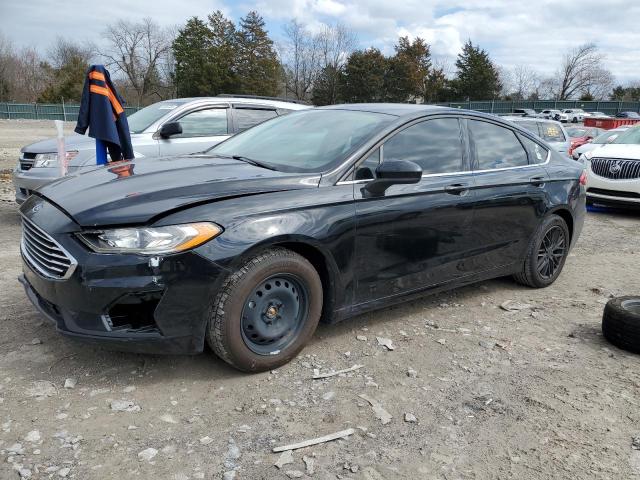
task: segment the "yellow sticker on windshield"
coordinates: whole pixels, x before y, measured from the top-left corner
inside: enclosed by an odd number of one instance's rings
[[[547,126],[546,127],[546,136],[552,137],[556,137],[560,135],[560,131],[557,126],[553,125],[549,125]]]

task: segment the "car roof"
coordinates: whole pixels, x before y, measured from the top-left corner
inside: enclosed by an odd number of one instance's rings
[[[177,103],[182,105],[190,103],[209,103],[213,102],[238,104],[245,105],[266,105],[278,108],[292,110],[300,110],[312,108],[312,106],[298,103],[289,102],[282,100],[275,100],[263,98],[224,97],[193,97],[165,100],[159,103]]]

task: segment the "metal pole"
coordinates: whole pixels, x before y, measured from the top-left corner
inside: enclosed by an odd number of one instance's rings
[[[38,113],[37,103],[34,103],[35,119],[38,120],[39,120]]]
[[[66,114],[66,110],[65,106],[64,97],[61,97],[62,101],[63,117],[63,119],[66,123],[67,119]]]

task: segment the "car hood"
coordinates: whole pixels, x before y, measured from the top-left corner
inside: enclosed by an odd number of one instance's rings
[[[231,197],[306,188],[318,188],[319,174],[293,174],[269,170],[232,159],[199,155],[190,155],[181,157],[149,158],[119,162],[70,175],[43,187],[40,191],[40,195],[51,201],[73,218],[81,226],[102,226],[146,223],[168,212],[178,210],[193,204],[203,203]]]
[[[66,151],[80,151],[95,150],[95,139],[86,135],[80,135],[75,133],[64,137],[65,141],[65,147]],[[20,150],[24,152],[37,153],[50,153],[57,152],[57,138],[52,138],[33,143],[25,146]],[[139,134],[131,134],[131,140],[134,147],[135,148],[136,141],[140,139],[143,136]]]
[[[605,144],[593,152],[592,157],[600,157],[624,159],[640,160],[640,145],[632,144]]]

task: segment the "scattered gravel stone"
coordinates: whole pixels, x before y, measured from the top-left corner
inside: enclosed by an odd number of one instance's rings
[[[481,340],[480,342],[479,340],[479,345],[484,348],[488,349],[492,349],[496,346],[496,342],[491,340]]]
[[[236,444],[234,440],[230,437],[228,444],[228,449],[225,455],[225,459],[224,464],[225,468],[229,470],[234,470],[237,468],[236,461],[240,458],[241,454],[239,447]]]
[[[223,480],[234,480],[236,476],[236,472],[235,470],[231,470],[231,471],[224,472],[223,476]]]
[[[417,376],[417,371],[412,368],[408,368],[406,375],[411,378],[416,378]]]
[[[304,475],[304,473],[298,470],[293,470],[285,472],[286,476],[293,479],[296,478],[302,478]]]
[[[138,453],[138,456],[139,460],[143,460],[148,461],[152,460],[157,454],[158,450],[154,448],[148,448]]]
[[[136,387],[134,386],[128,386],[123,389],[124,394],[125,393],[130,393],[136,390]]]
[[[62,467],[59,471],[58,469],[58,476],[64,478],[68,476],[71,470],[67,467],[63,468]]]
[[[446,340],[443,338],[439,339],[438,338],[437,343],[438,343],[442,345],[445,345],[446,344]]]
[[[178,422],[171,414],[164,414],[159,417],[161,421],[168,423],[175,424],[179,423]]]
[[[40,441],[41,437],[40,432],[36,430],[32,430],[25,436],[24,440],[28,442],[34,443]]]
[[[322,395],[323,400],[329,401],[334,399],[336,394],[335,393],[334,391],[330,391],[328,392],[327,392]]]
[[[207,445],[211,444],[214,440],[208,436],[207,436],[200,438],[199,441],[201,445]]]
[[[279,469],[282,469],[283,466],[294,462],[293,455],[291,450],[287,450],[283,452],[282,453],[274,465]]]
[[[410,423],[415,423],[417,422],[417,418],[411,413],[405,413],[404,418],[405,422]]]
[[[31,478],[32,474],[31,470],[27,468],[19,468],[18,473],[20,477],[20,478],[24,478],[27,479]]]
[[[312,476],[315,472],[315,461],[316,460],[311,457],[307,456],[303,456],[303,462],[305,463],[306,471],[307,475]]]
[[[532,308],[532,305],[511,300],[510,300],[503,302],[500,306],[500,308],[508,312],[514,311],[518,311]]]
[[[381,337],[376,337],[379,346],[382,346],[391,351],[395,349],[395,348],[392,343],[392,340],[387,338]]]
[[[41,339],[37,338],[35,338],[31,341],[31,345],[38,345],[42,344],[42,343]]]
[[[358,341],[362,341],[366,342],[367,341],[367,337],[363,335],[357,335],[356,338]]]
[[[67,389],[72,389],[76,387],[77,381],[75,378],[67,378],[64,383],[64,388]]]
[[[132,401],[126,400],[113,400],[110,404],[111,409],[115,411],[136,412],[140,411],[141,407]]]
[[[10,446],[6,449],[7,453],[17,455],[23,455],[24,453],[24,449],[21,443],[15,443]]]
[[[632,438],[632,448],[635,450],[640,450],[640,435],[637,435]]]

